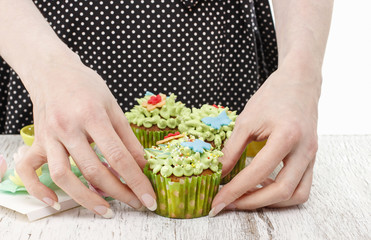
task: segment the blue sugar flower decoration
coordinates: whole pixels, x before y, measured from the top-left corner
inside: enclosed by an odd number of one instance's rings
[[[211,144],[210,144],[198,139],[197,139],[192,142],[182,142],[181,145],[185,147],[189,147],[191,149],[195,152],[203,153],[204,151],[204,149],[209,150],[211,149]]]
[[[227,126],[233,121],[227,116],[226,111],[222,111],[217,117],[206,117],[201,119],[202,122],[207,125],[212,127],[212,128],[220,130],[221,126]]]

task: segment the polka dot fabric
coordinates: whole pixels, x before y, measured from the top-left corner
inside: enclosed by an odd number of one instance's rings
[[[98,72],[106,82],[123,110],[127,111],[134,106],[136,97],[141,97],[148,90],[156,93],[161,92],[166,94],[173,93],[177,95],[179,100],[191,106],[200,107],[203,103],[225,105],[240,112],[248,100],[256,91],[264,81],[277,67],[277,49],[274,28],[268,0],[253,1],[249,0],[227,0],[223,1],[209,0],[133,0],[119,1],[115,0],[85,1],[78,0],[62,1],[34,0],[36,5],[60,38],[75,52],[80,56],[83,63]],[[0,132],[17,134],[21,127],[32,122],[32,105],[27,92],[15,72],[0,58]]]

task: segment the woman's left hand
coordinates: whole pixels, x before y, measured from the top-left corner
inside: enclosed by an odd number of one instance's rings
[[[273,73],[256,93],[248,102],[240,115],[237,119],[234,131],[223,149],[224,155],[221,160],[223,164],[223,177],[232,170],[248,143],[252,141],[261,141],[267,139],[267,143],[247,167],[240,172],[231,182],[224,186],[214,199],[210,216],[214,216],[223,209],[255,209],[263,207],[284,207],[304,203],[308,199],[311,187],[314,163],[317,150],[317,122],[318,102],[320,94],[321,73],[313,74],[313,71],[304,72],[289,66],[282,66]],[[274,180],[268,177],[282,161],[283,167]]]

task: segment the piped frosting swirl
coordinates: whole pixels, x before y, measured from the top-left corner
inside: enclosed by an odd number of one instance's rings
[[[182,118],[190,114],[191,110],[182,103],[180,101],[176,102],[176,97],[173,93],[168,97],[163,105],[157,105],[161,102],[155,104],[159,107],[153,108],[148,108],[148,104],[152,104],[152,99],[154,99],[155,95],[147,92],[143,98],[136,99],[139,105],[134,106],[130,111],[125,113],[125,115],[129,122],[134,124],[138,126],[143,126],[149,128],[155,125],[160,129],[170,128],[173,129],[177,128],[180,123]],[[163,97],[165,95],[159,94]]]
[[[216,148],[220,149],[224,141],[224,140],[229,138],[234,128],[237,116],[236,111],[230,111],[228,107],[222,107],[214,105],[209,105],[205,104],[200,109],[192,108],[192,113],[184,117],[178,127],[180,132],[186,132],[197,137],[202,138],[209,142],[213,142]]]
[[[149,166],[155,174],[159,173],[164,177],[170,177],[172,174],[177,177],[197,175],[200,175],[204,170],[209,169],[214,172],[220,171],[221,167],[221,163],[217,160],[224,154],[219,150],[213,149],[211,145],[205,142],[201,139],[197,139],[193,136],[184,136],[184,137],[172,140],[172,141],[145,149],[145,157],[148,161]]]

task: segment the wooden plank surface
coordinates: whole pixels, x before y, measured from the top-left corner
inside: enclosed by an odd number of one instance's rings
[[[264,209],[246,212],[225,212],[214,218],[203,217],[198,219],[184,220],[177,220],[161,217],[149,212],[137,212],[117,201],[111,202],[112,208],[117,214],[113,219],[104,219],[81,207],[77,208],[34,222],[29,222],[25,216],[0,207],[0,239],[93,239],[371,239],[371,190],[370,186],[371,166],[371,136],[320,136],[319,141],[319,149],[315,167],[313,184],[310,198],[308,202],[302,205],[283,209]],[[22,143],[20,136],[0,135],[0,155],[2,153],[12,168],[12,155]]]

